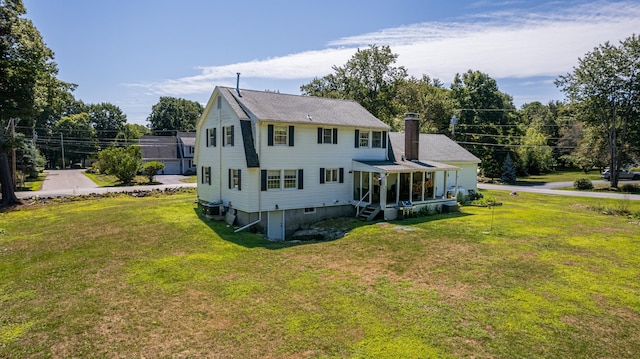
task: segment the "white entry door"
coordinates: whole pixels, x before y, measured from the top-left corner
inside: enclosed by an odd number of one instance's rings
[[[268,224],[267,235],[270,240],[285,240],[284,221],[284,211],[279,210],[275,211],[268,211]]]

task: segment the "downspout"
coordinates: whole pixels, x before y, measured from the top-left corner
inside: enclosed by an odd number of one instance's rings
[[[262,212],[261,207],[261,194],[262,190],[258,185],[258,192],[257,196],[258,202],[258,211],[259,215],[257,220],[241,227],[233,231],[235,233],[239,232],[261,222],[261,216]],[[259,123],[260,122],[256,121],[256,139],[258,150],[258,158],[260,159],[262,158],[261,153],[261,143],[260,139],[261,139],[259,131]]]

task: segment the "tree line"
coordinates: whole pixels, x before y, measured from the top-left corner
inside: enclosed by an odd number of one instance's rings
[[[409,75],[404,67],[395,65],[398,57],[389,47],[372,45],[365,49],[359,49],[345,65],[332,67],[333,73],[315,79],[299,88],[306,95],[355,100],[394,130],[402,129],[404,113],[419,113],[421,133],[444,133],[481,159],[480,169],[483,176],[500,179],[505,160],[512,162],[517,174],[522,176],[546,173],[560,167],[579,168],[586,171],[608,167],[612,169],[611,186],[618,187],[617,169],[640,163],[640,38],[633,35],[616,46],[609,43],[600,45],[580,59],[572,72],[558,77],[555,84],[568,96],[568,101],[534,102],[525,104],[519,110],[514,106],[512,96],[500,91],[496,81],[487,74],[472,70],[456,75],[448,88],[438,79],[433,79],[426,75],[418,78]]]

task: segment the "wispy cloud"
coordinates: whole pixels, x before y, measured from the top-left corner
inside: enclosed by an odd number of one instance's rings
[[[218,66],[209,66],[198,68],[199,73],[193,76],[148,83],[131,84],[153,94],[181,95],[210,92],[214,84],[231,82],[237,71],[245,78],[306,81],[315,77],[321,77],[332,72],[331,66],[344,64],[358,48],[364,48],[371,44],[390,46],[393,52],[399,55],[397,64],[406,67],[413,76],[425,74],[449,82],[457,74],[471,69],[483,71],[495,78],[524,78],[536,76],[556,76],[570,71],[577,63],[577,59],[598,45],[607,41],[615,43],[630,36],[638,29],[640,14],[640,4],[633,2],[594,2],[567,9],[544,12],[501,11],[482,13],[463,19],[445,22],[428,22],[387,29],[365,34],[338,39],[327,44],[325,49],[297,53],[284,56]]]

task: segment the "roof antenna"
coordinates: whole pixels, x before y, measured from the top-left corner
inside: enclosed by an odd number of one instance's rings
[[[240,90],[239,84],[240,78],[240,74],[242,73],[238,72],[237,71],[237,76],[236,91],[238,95],[238,96],[242,97]]]

